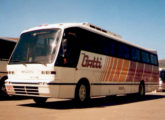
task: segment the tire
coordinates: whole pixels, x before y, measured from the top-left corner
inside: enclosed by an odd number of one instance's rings
[[[140,98],[141,96],[141,98],[145,96],[145,87],[144,83],[140,83],[139,87],[139,91],[138,94]]]
[[[90,96],[89,88],[88,84],[82,82],[78,84],[76,88],[75,97],[75,101],[80,104],[87,104],[85,103],[89,102]]]
[[[8,96],[5,86],[5,84],[4,79],[1,83],[0,81],[0,96],[4,96],[4,97]]]
[[[36,104],[41,105],[46,103],[47,98],[41,97],[34,97],[33,99]]]

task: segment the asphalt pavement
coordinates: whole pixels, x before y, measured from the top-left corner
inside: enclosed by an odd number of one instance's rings
[[[131,95],[127,96],[107,97],[109,98],[102,97],[104,98],[95,98],[91,100],[89,104],[82,106],[78,106],[73,102],[75,101],[64,99],[48,99],[47,103],[42,105],[36,105],[32,99],[31,98],[12,96],[14,97],[8,97],[0,98],[0,120],[55,120],[165,120],[165,114],[164,116],[165,110],[165,93],[158,92],[158,93],[152,92],[154,93],[148,93],[145,97],[144,99],[136,98],[138,97]]]

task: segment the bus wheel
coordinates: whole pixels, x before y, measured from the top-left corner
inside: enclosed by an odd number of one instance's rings
[[[90,97],[89,92],[89,88],[87,84],[83,83],[79,83],[76,88],[76,92],[75,97],[76,102],[83,104],[88,102]]]
[[[36,104],[41,105],[46,103],[47,98],[41,97],[34,97],[33,99]]]
[[[3,96],[8,96],[5,86],[5,84],[6,83],[2,82],[0,84],[0,95]]]
[[[140,97],[144,97],[145,95],[145,87],[144,83],[140,83],[139,88],[139,94],[138,92],[139,96]]]

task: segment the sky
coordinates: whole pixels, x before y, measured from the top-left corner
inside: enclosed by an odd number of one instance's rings
[[[122,36],[123,39],[135,44],[137,44],[143,47],[151,49],[156,49],[158,52],[159,59],[165,59],[165,15],[165,0],[0,0],[0,37],[19,37],[20,33],[25,29],[33,27],[44,24],[48,24],[80,22],[88,22],[95,25],[118,34]]]

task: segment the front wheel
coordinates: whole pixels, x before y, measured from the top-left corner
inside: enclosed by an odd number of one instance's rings
[[[5,86],[5,83],[3,81],[0,85],[0,96],[8,96]]]
[[[90,98],[89,92],[89,88],[87,84],[83,83],[80,83],[77,85],[75,97],[76,102],[83,104],[88,102]]]
[[[48,98],[40,97],[37,97],[33,98],[34,102],[39,105],[45,104],[47,99]]]

